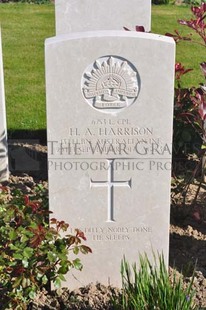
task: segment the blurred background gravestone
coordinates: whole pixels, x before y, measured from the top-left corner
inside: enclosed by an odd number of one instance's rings
[[[56,35],[65,34],[72,32],[77,32],[99,30],[123,30],[123,27],[127,27],[128,29],[135,30],[135,25],[144,26],[146,31],[150,31],[151,27],[151,0],[55,0],[56,24]]]
[[[7,180],[8,180],[9,175],[8,166],[8,155],[7,136],[6,115],[5,102],[4,78],[3,67],[2,43],[1,38],[1,29],[0,32],[0,182]]]

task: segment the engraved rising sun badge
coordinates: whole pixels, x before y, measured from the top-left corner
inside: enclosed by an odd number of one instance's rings
[[[83,74],[82,81],[82,92],[85,99],[89,105],[98,110],[102,112],[109,113],[116,113],[122,109],[126,108],[133,104],[137,97],[139,92],[139,76],[137,71],[133,65],[127,60],[121,57],[113,56],[106,56],[98,59],[94,63],[87,67]]]

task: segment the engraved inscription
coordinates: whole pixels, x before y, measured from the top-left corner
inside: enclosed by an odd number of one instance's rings
[[[105,56],[107,57],[102,57],[97,60],[85,70],[82,79],[82,89],[83,95],[89,105],[93,107],[101,112],[110,113],[115,113],[125,108],[130,106],[136,99],[138,95],[139,89],[139,85],[138,74],[136,70],[132,64],[127,60],[120,57],[114,56]]]
[[[102,227],[101,226],[99,227],[81,227],[81,229],[87,236],[88,240],[99,241],[129,241],[133,240],[135,241],[138,237],[139,239],[140,234],[152,234],[153,230],[151,226],[140,226],[132,227],[124,226],[118,227],[120,226],[110,227],[106,226]],[[71,228],[69,229],[71,233],[75,233],[74,229]]]
[[[109,165],[108,174],[108,180],[106,181],[96,181],[90,180],[90,186],[93,187],[107,187],[108,189],[108,207],[107,222],[114,222],[114,195],[113,190],[115,186],[118,187],[126,186],[130,188],[131,188],[131,179],[127,181],[114,181],[114,177],[113,173],[114,169],[113,168],[113,164],[114,160],[108,160]]]

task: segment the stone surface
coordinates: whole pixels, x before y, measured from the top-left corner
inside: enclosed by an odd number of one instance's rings
[[[74,32],[104,30],[123,30],[124,27],[134,30],[136,25],[143,26],[145,27],[146,31],[150,31],[151,27],[151,0],[87,0],[56,0],[55,3],[56,27],[56,35],[64,34]]]
[[[81,272],[71,272],[68,277],[68,286],[72,288],[98,281],[104,284],[121,285],[120,272],[120,263],[124,254],[130,262],[138,261],[138,254],[146,251],[151,258],[152,250],[164,253],[166,262],[168,258],[169,236],[170,178],[173,107],[173,93],[175,44],[171,38],[150,34],[119,31],[104,31],[66,35],[46,40],[46,76],[49,176],[50,207],[56,218],[69,222],[72,233],[76,227],[84,231],[88,239],[87,243],[94,252],[81,258],[85,269]]]
[[[2,49],[1,34],[1,29],[0,32],[0,182],[7,180],[8,180],[8,174],[9,176],[8,167],[8,158],[7,149],[8,151],[7,142],[7,132],[6,121],[5,100],[4,84],[3,65]]]

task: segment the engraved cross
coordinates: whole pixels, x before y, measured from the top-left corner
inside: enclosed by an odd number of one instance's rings
[[[91,178],[90,183],[90,187],[107,187],[108,189],[108,197],[107,195],[108,203],[108,207],[107,222],[114,222],[114,187],[127,187],[131,188],[131,179],[127,181],[114,181],[114,171],[113,167],[114,159],[111,160],[109,159],[107,160],[109,165],[108,170],[108,180],[106,181],[93,181]]]

